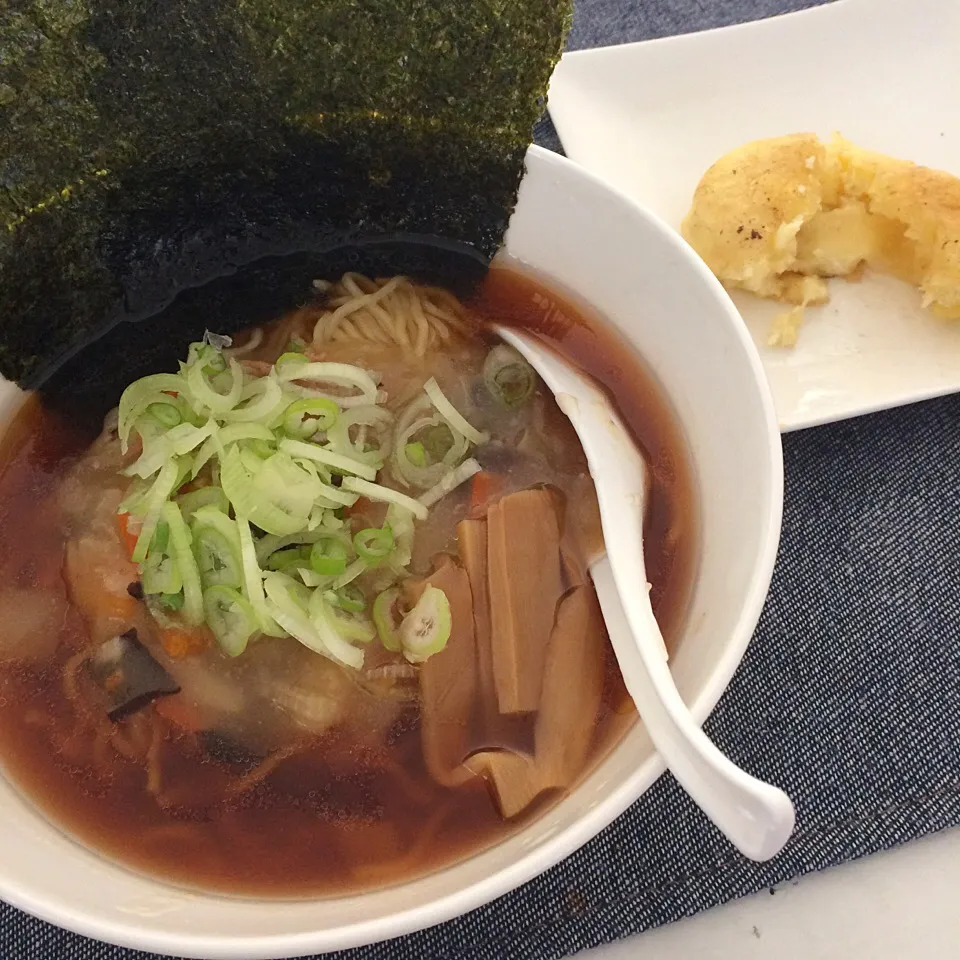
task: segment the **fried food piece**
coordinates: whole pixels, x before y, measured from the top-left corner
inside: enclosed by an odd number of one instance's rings
[[[682,233],[724,284],[797,306],[775,322],[770,342],[786,346],[794,344],[803,306],[826,302],[829,296],[824,277],[858,278],[864,265],[894,275],[920,288],[923,305],[942,318],[960,318],[960,178],[856,147],[838,135],[827,145],[812,134],[797,134],[744,144],[722,157],[706,172],[695,192],[691,209],[682,224]]]

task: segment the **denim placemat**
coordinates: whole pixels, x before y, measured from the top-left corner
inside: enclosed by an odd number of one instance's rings
[[[343,960],[551,960],[673,920],[824,867],[866,855],[960,823],[960,523],[960,398],[953,397],[788,436],[784,440],[787,482],[783,538],[771,594],[744,663],[706,727],[719,746],[747,769],[784,787],[798,804],[797,835],[778,859],[761,867],[736,855],[666,776],[619,820],[564,863],[523,888],[461,919],[403,939],[335,955]],[[571,46],[584,47],[692,30],[814,5],[810,0],[580,0]],[[0,960],[147,960],[151,956],[102,945],[60,931],[0,904]],[[550,145],[548,123],[537,136]]]

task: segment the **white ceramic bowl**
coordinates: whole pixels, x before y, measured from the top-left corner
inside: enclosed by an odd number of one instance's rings
[[[678,686],[698,722],[705,719],[725,689],[751,637],[768,588],[777,549],[782,507],[782,461],[779,435],[770,396],[755,349],[736,310],[717,281],[680,238],[642,208],[563,158],[532,147],[505,250],[605,314],[637,349],[662,383],[684,428],[692,454],[700,498],[702,544],[699,570],[684,634],[673,667]],[[517,887],[568,855],[600,831],[649,788],[664,769],[642,730],[637,727],[576,791],[526,829],[496,847],[426,878],[396,888],[332,900],[289,902],[236,900],[178,890],[107,862],[63,836],[0,778],[0,897],[27,912],[88,936],[144,950],[190,957],[264,960],[326,951],[383,940],[452,918]],[[0,403],[9,409],[15,390],[3,383]]]

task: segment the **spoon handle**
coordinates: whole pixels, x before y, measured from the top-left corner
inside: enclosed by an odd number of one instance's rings
[[[678,692],[667,663],[666,648],[650,604],[643,551],[643,523],[648,474],[646,463],[604,394],[597,387],[537,341],[522,332],[500,327],[498,333],[525,356],[552,390],[561,410],[567,415],[580,438],[595,482],[607,554],[590,565],[602,611],[626,687],[662,760],[691,798],[722,832],[748,858],[759,861],[773,858],[785,845],[795,826],[795,811],[789,798],[781,789],[750,776],[722,754],[697,725]]]
[[[677,689],[667,662],[665,645],[650,603],[643,549],[643,528],[648,476],[646,463],[609,404],[596,398],[557,394],[558,403],[578,431],[596,486],[607,556],[591,566],[595,586],[625,684],[640,713],[653,744],[682,787],[727,838],[748,858],[759,861],[773,858],[787,842],[795,826],[795,811],[789,798],[781,789],[752,777],[725,757],[696,724]]]
[[[605,556],[591,566],[602,611],[628,691],[640,708],[646,730],[664,762],[690,797],[740,852],[756,862],[771,859],[779,853],[794,830],[795,814],[792,802],[783,791],[746,773],[725,757],[696,724],[678,692],[668,666],[659,648],[662,638],[650,606],[645,584],[630,584],[618,590],[609,559]]]

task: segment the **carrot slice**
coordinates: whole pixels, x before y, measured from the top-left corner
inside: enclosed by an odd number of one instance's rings
[[[168,656],[175,659],[180,659],[204,649],[208,644],[208,638],[203,631],[193,631],[176,627],[170,627],[162,630],[160,634],[161,643]]]
[[[471,490],[469,508],[469,516],[474,517],[483,513],[502,487],[502,479],[496,474],[486,471],[481,471],[474,475],[471,481]]]
[[[118,530],[121,540],[125,546],[128,558],[132,555],[138,539],[138,532],[130,530],[130,523],[131,517],[129,513],[121,513],[116,515],[116,519]]]

